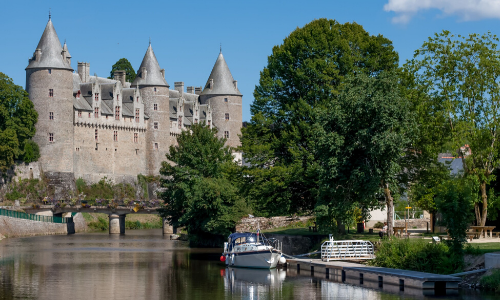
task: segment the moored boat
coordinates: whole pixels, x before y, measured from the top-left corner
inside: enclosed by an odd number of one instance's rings
[[[261,236],[257,233],[234,233],[229,236],[228,241],[224,243],[224,251],[220,260],[225,262],[227,266],[235,267],[256,268],[275,268],[280,262],[285,264],[286,260],[282,255],[280,244],[278,240],[269,240]]]

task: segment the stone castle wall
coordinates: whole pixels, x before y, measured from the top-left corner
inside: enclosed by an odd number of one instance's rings
[[[218,137],[223,138],[225,131],[229,131],[229,138],[225,144],[231,147],[237,147],[241,145],[239,135],[241,135],[242,119],[242,97],[240,96],[207,95],[201,95],[200,100],[201,104],[205,104],[210,103],[212,110],[212,120],[213,124],[218,130]],[[229,120],[225,120],[225,113],[229,113]],[[229,100],[225,102],[224,98]]]
[[[255,232],[259,226],[261,230],[265,230],[289,226],[299,222],[305,224],[314,216],[288,217],[281,216],[277,217],[273,217],[267,218],[261,217],[247,218],[242,218],[240,222],[236,226],[236,232]]]

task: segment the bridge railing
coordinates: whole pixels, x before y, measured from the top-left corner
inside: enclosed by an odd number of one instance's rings
[[[51,216],[47,216],[32,214],[21,212],[3,209],[0,209],[0,215],[4,216],[17,218],[38,221],[56,223],[70,223],[74,222],[72,217],[67,218],[63,217]]]

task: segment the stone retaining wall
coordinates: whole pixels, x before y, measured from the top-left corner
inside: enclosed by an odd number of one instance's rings
[[[429,230],[430,228],[430,219],[410,219],[408,222],[408,229],[413,229],[413,227],[417,227],[419,229],[426,229],[427,227],[427,223],[429,223]],[[405,225],[405,220],[398,220],[396,221],[395,222],[395,226],[400,227],[406,226]]]
[[[256,230],[259,225],[261,230],[273,229],[282,227],[286,227],[294,224],[300,222],[305,225],[313,216],[294,217],[290,217],[278,216],[280,217],[263,218],[265,217],[243,218],[236,226],[236,232],[251,232]]]
[[[0,216],[0,235],[7,237],[17,237],[32,236],[45,235],[66,234],[75,232],[75,223],[68,224],[64,224],[45,222],[37,221],[15,218],[4,216]]]

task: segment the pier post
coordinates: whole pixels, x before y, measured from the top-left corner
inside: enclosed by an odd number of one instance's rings
[[[112,234],[120,234],[121,232],[120,220],[121,218],[122,217],[115,213],[113,213],[109,215],[109,233]],[[123,227],[123,232],[124,230],[124,225]]]
[[[173,234],[174,232],[173,226],[171,226],[168,222],[166,218],[161,219],[163,220],[163,232],[164,236],[166,234]]]

